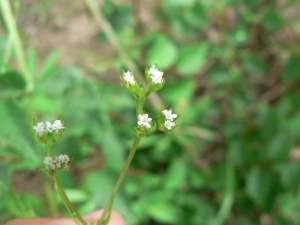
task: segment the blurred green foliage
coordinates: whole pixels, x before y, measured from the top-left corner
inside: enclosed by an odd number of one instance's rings
[[[235,225],[278,224],[283,225],[300,224],[300,203],[299,186],[300,182],[299,145],[300,123],[300,88],[299,21],[290,21],[280,14],[294,6],[295,1],[286,1],[282,6],[276,1],[225,0],[221,1],[171,0],[157,1],[149,10],[153,20],[146,23],[139,20],[138,7],[106,0],[100,12],[111,25],[128,57],[142,69],[154,63],[165,69],[166,85],[159,93],[163,101],[180,115],[179,126],[173,135],[156,134],[142,140],[130,171],[114,204],[114,208],[121,212],[129,225],[138,224],[210,225],[225,224]],[[40,62],[37,51],[29,46],[24,36],[23,41],[26,51],[26,64],[34,82],[34,90],[26,93],[26,80],[14,62],[19,60],[13,51],[8,60],[10,33],[6,32],[0,39],[0,221],[21,217],[54,216],[57,209],[50,209],[46,186],[37,194],[24,190],[18,191],[15,187],[17,173],[39,173],[44,153],[44,148],[35,142],[32,135],[32,118],[42,121],[63,117],[67,127],[63,139],[52,147],[57,154],[66,152],[74,158],[72,173],[61,172],[60,177],[68,195],[79,208],[80,212],[85,213],[103,207],[108,199],[117,177],[124,163],[134,135],[135,118],[134,99],[117,85],[102,82],[94,76],[89,80],[78,66],[62,67],[58,65],[59,51],[54,51],[45,62]],[[115,54],[111,60],[117,71],[130,67],[120,54]],[[109,36],[104,32],[97,36],[99,42],[109,43]],[[63,206],[56,195],[55,202],[60,212]],[[92,74],[97,73],[97,66],[88,68]],[[6,21],[1,17],[3,28],[8,31]],[[293,39],[283,36],[288,32],[292,33]],[[155,111],[150,103],[146,111]],[[48,180],[46,175],[41,182]]]

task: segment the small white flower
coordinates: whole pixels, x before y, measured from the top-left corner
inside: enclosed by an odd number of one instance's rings
[[[166,120],[164,124],[164,125],[168,130],[173,129],[171,128],[175,126],[175,123],[170,120]]]
[[[55,124],[52,125],[48,120],[46,123],[46,127],[49,132],[52,133],[52,131],[56,129]]]
[[[58,131],[58,130],[66,128],[64,126],[63,128],[61,121],[59,120],[55,120],[53,124],[52,123],[52,127],[55,131],[56,130],[57,133]]]
[[[134,77],[129,70],[128,71],[124,73],[124,79],[129,83],[132,85],[136,84],[135,83],[135,81]]]
[[[54,163],[52,163],[49,165],[52,170],[55,170],[56,168],[56,164]]]
[[[151,128],[151,125],[148,123],[153,120],[150,118],[148,118],[148,114],[141,114],[143,115],[139,115],[138,118],[139,119],[138,124],[140,126],[145,126],[147,128]]]
[[[42,137],[44,134],[45,130],[45,126],[43,122],[39,122],[38,121],[37,126],[33,126],[33,128],[40,137]]]
[[[53,158],[50,156],[46,156],[44,159],[44,164],[49,165],[53,162]]]
[[[172,110],[163,110],[162,113],[166,118],[168,120],[172,121],[178,117],[178,115],[176,114],[172,114]]]
[[[63,169],[68,170],[70,168],[68,164],[64,164]]]
[[[70,160],[69,156],[65,154],[62,154],[58,156],[59,163],[60,162],[64,164],[69,162]]]
[[[159,70],[157,70],[159,69],[154,66],[156,65],[152,65],[152,66],[149,70],[150,75],[151,73],[151,78],[153,83],[161,83],[163,82],[162,78],[163,76],[163,72]]]

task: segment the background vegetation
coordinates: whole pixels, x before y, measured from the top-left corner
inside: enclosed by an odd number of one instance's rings
[[[300,175],[300,112],[300,87],[299,2],[291,0],[270,1],[266,0],[207,0],[119,1],[115,0],[95,1],[33,1],[11,1],[12,13],[17,20],[17,29],[14,29],[14,21],[5,5],[6,0],[1,0],[0,50],[0,222],[19,217],[45,217],[67,214],[47,175],[40,172],[45,149],[34,141],[31,120],[36,117],[39,122],[63,117],[67,126],[63,139],[53,146],[56,154],[67,153],[74,157],[71,173],[61,172],[60,176],[67,193],[83,214],[105,206],[134,137],[135,116],[134,99],[119,86],[119,75],[123,69],[130,69],[141,81],[144,68],[154,63],[164,70],[167,83],[158,96],[152,94],[146,110],[150,112],[162,107],[163,102],[180,115],[175,135],[156,134],[142,141],[129,173],[113,207],[121,212],[129,225],[139,224],[150,225],[158,224],[193,225],[241,224],[245,225],[268,224],[277,225],[300,224],[300,197],[299,193]]]

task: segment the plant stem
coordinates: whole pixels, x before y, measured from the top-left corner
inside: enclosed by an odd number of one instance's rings
[[[109,216],[110,214],[110,212],[109,212],[111,208],[112,202],[117,193],[128,170],[132,160],[135,154],[139,143],[141,138],[137,136],[135,139],[131,149],[127,158],[123,169],[118,179],[112,194],[97,224],[100,225],[102,225],[102,223],[106,218],[108,213]]]
[[[51,216],[55,216],[54,217],[58,216],[58,210],[53,197],[53,189],[51,183],[50,185],[49,177],[44,177],[45,181],[44,182],[44,187],[45,191],[46,199],[49,205]]]
[[[63,189],[59,180],[55,172],[53,175],[53,178],[57,189],[66,207],[71,213],[72,216],[75,221],[78,220],[83,225],[87,225],[87,224],[83,218],[81,216],[77,210],[69,200]]]
[[[227,154],[226,167],[226,183],[225,196],[222,203],[221,207],[215,219],[212,223],[212,225],[220,225],[225,224],[225,221],[230,213],[234,200],[235,181],[234,172],[234,167],[231,159],[232,157],[231,150],[231,148]]]
[[[46,144],[47,156],[52,156],[51,144]]]
[[[136,99],[136,108],[137,116],[142,114],[143,112],[143,107],[145,99],[144,98],[142,99]]]
[[[3,17],[10,36],[12,38],[15,52],[20,66],[20,70],[22,71],[22,74],[27,84],[26,89],[27,92],[31,92],[33,89],[33,80],[29,72],[26,64],[24,52],[22,47],[21,42],[17,28],[16,22],[13,15],[10,5],[8,0],[1,0],[0,3],[1,8]]]

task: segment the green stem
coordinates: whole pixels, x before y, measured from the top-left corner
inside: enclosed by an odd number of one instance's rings
[[[50,185],[49,177],[45,177],[44,186],[46,198],[47,201],[50,209],[51,216],[55,216],[54,217],[58,216],[58,210],[53,197],[53,189],[51,183]]]
[[[46,144],[47,156],[52,156],[52,153],[51,144]]]
[[[145,99],[144,98],[142,99],[136,99],[136,109],[137,115],[141,115],[143,112],[143,108]]]
[[[77,210],[69,200],[63,189],[59,180],[55,172],[53,175],[53,178],[56,185],[56,187],[66,207],[71,213],[72,216],[75,221],[77,220],[83,225],[87,225],[87,224],[83,218],[81,216]]]
[[[131,149],[125,163],[124,167],[118,179],[112,194],[109,200],[109,201],[104,209],[104,210],[97,224],[100,225],[102,225],[104,220],[106,220],[108,215],[110,215],[110,211],[114,197],[115,197],[120,187],[125,176],[126,175],[132,160],[135,154],[139,143],[141,138],[137,136],[135,139]]]
[[[212,225],[220,225],[225,224],[225,221],[230,213],[234,200],[235,179],[234,176],[234,168],[231,159],[231,152],[230,150],[228,154],[227,152],[226,169],[226,185],[225,196],[222,203],[221,207],[215,219],[212,223]]]
[[[33,89],[33,80],[29,72],[26,64],[24,52],[22,47],[21,42],[17,28],[16,22],[13,15],[10,5],[8,0],[1,0],[0,3],[1,8],[3,17],[7,28],[9,32],[9,34],[13,40],[13,44],[20,67],[21,72],[22,70],[22,74],[27,84],[26,89],[27,92],[31,92]]]

